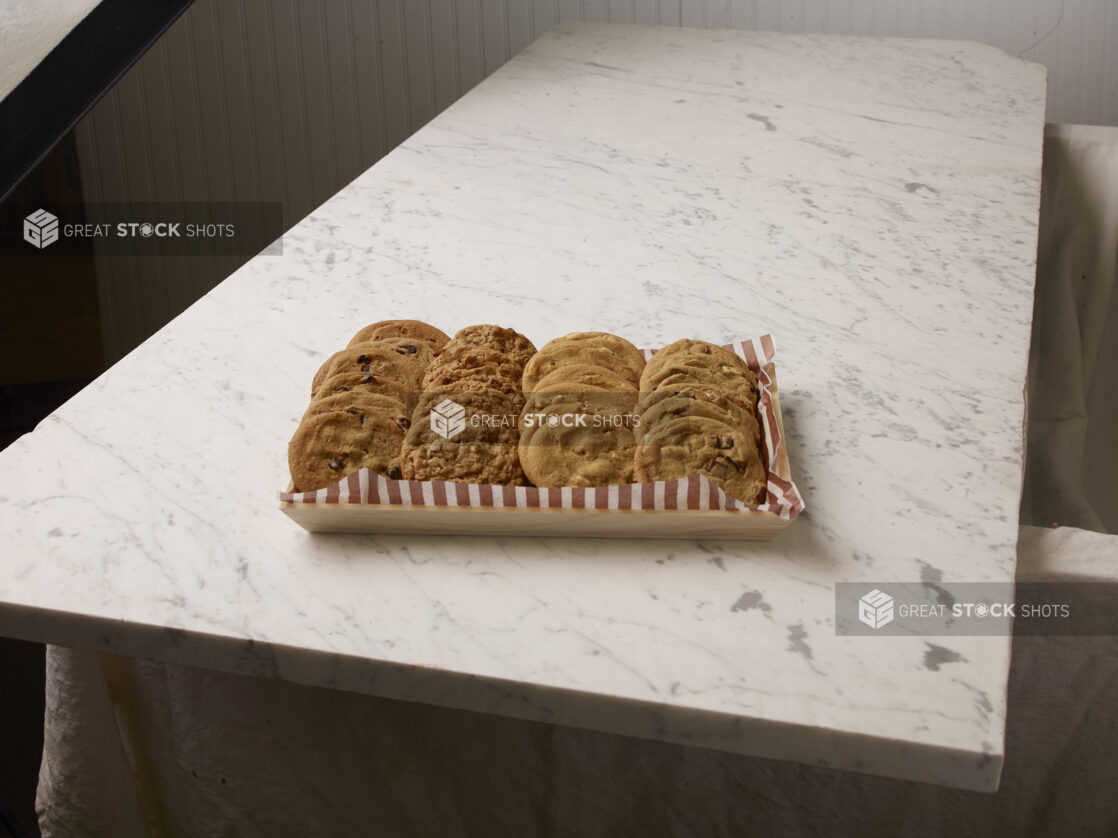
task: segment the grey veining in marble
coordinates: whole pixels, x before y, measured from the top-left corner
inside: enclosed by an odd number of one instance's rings
[[[1030,328],[1045,87],[1043,69],[978,44],[565,24],[549,33],[295,227],[285,238],[282,256],[256,258],[0,456],[0,632],[68,644],[976,789],[995,788],[1001,767],[1010,638],[983,637],[925,639],[835,636],[833,583],[869,579],[1012,580],[1022,459],[1023,392]],[[688,336],[718,341],[771,331],[780,351],[779,379],[792,468],[809,510],[774,542],[750,543],[308,535],[276,510],[275,493],[287,484],[285,452],[319,362],[365,323],[389,317],[426,318],[448,332],[477,321],[513,325],[540,343],[573,329],[610,329],[645,347]]]

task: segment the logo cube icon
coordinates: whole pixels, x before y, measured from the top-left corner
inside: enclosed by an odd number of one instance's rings
[[[886,625],[894,619],[894,599],[876,588],[859,599],[858,608],[858,617],[860,621],[872,628],[877,629]]]
[[[41,250],[59,239],[58,229],[59,225],[58,218],[41,208],[25,218],[23,228],[23,236],[25,240]]]
[[[446,439],[450,439],[465,430],[465,408],[448,398],[439,403],[430,412],[430,427],[437,434]]]

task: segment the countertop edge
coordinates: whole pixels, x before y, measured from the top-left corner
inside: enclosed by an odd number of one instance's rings
[[[0,610],[0,635],[89,651],[156,660],[173,665],[202,668],[251,677],[273,678],[305,686],[338,690],[453,709],[485,713],[526,721],[565,725],[610,734],[714,750],[745,756],[796,762],[805,765],[990,793],[998,788],[1004,757],[1002,752],[961,750],[875,737],[823,727],[736,716],[693,708],[683,708],[595,693],[509,681],[429,667],[366,659],[344,654],[325,654],[290,646],[97,617],[4,603]]]

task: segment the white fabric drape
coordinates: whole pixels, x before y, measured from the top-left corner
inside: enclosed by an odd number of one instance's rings
[[[1034,323],[1029,375],[1028,465],[1022,504],[1022,521],[1044,526],[1058,524],[1118,534],[1118,294],[1113,293],[1118,272],[1118,129],[1109,127],[1050,125],[1046,131]]]

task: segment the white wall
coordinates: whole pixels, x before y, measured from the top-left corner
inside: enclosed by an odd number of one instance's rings
[[[90,200],[283,200],[291,225],[560,19],[849,34],[967,39],[985,42],[1049,67],[1049,121],[1118,125],[1118,0],[321,0],[197,0],[193,6],[77,128],[85,189]],[[197,257],[166,260],[116,257],[100,259],[98,269],[106,359],[116,359],[235,268],[236,258]]]

